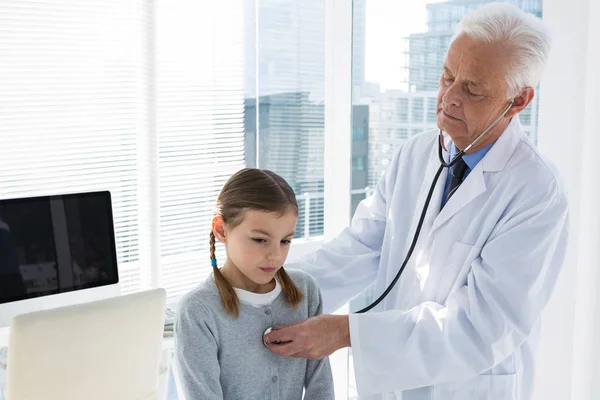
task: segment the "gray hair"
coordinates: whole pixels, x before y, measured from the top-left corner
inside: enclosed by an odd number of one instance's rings
[[[507,95],[510,99],[525,87],[534,87],[538,84],[546,64],[551,45],[551,37],[549,31],[540,18],[528,13],[509,3],[496,2],[486,5],[465,16],[458,25],[453,41],[459,36],[464,34],[474,40],[479,40],[488,43],[503,43],[513,50],[507,77],[508,91]]]

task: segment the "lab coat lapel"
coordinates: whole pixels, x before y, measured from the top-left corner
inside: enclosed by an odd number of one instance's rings
[[[431,234],[434,231],[465,207],[477,197],[487,190],[484,175],[487,172],[493,172],[502,171],[506,166],[518,143],[524,136],[518,117],[513,117],[507,128],[485,156],[475,167],[469,174],[453,196],[448,201],[435,220],[432,227]]]
[[[486,186],[483,176],[481,165],[479,163],[469,174],[451,198],[447,202],[438,215],[433,224],[432,231],[436,229],[453,216],[478,196],[486,190]]]
[[[418,199],[417,204],[418,209],[415,210],[412,223],[413,231],[416,229],[421,213],[429,192],[431,184],[440,166],[438,155],[438,138],[436,135],[432,148],[431,155],[428,160],[427,168],[424,177]],[[443,192],[446,183],[447,175],[447,170],[443,169],[437,182],[428,208],[424,222],[423,231],[427,232],[440,211]],[[443,156],[446,160],[448,153],[443,149]]]

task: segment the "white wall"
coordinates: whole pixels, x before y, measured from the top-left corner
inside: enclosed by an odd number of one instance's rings
[[[332,239],[349,224],[350,214],[352,123],[352,22],[352,1],[326,0],[325,87],[324,190],[324,212],[325,218],[324,241]],[[335,399],[348,399],[348,349],[343,349],[333,354],[330,358],[335,385]],[[347,314],[348,308],[342,308],[338,313]]]
[[[590,188],[593,192],[589,199],[588,208],[596,212],[595,216],[588,221],[596,228],[590,233],[591,249],[589,256],[589,269],[594,272],[591,290],[596,293],[600,286],[600,275],[598,271],[600,264],[600,219],[600,179],[597,175],[597,166],[593,161],[598,159],[598,151],[600,147],[600,27],[598,23],[600,17],[600,2],[596,0],[590,2],[590,6],[588,11],[589,17],[588,67],[586,85],[588,89],[586,98],[588,110],[586,128],[591,140],[590,147],[586,149],[589,155],[584,166],[588,169],[588,175],[592,177],[589,183]],[[590,375],[591,385],[591,394],[590,399],[600,399],[600,296],[596,295],[592,304],[590,316],[595,317],[594,329],[590,331],[590,337],[596,339],[589,351],[593,369]]]
[[[600,383],[593,384],[592,377],[600,378],[600,370],[594,371],[594,353],[600,356],[600,347],[594,341],[594,325],[597,314],[595,291],[599,286],[597,270],[600,254],[600,180],[596,175],[594,164],[599,148],[600,87],[596,71],[600,71],[598,52],[600,48],[600,33],[597,23],[599,4],[597,0],[545,0],[543,9],[545,21],[553,32],[553,49],[548,68],[542,82],[538,141],[541,150],[555,162],[569,190],[571,217],[571,235],[569,252],[556,290],[543,318],[543,335],[540,347],[534,400],[583,400],[600,398]]]

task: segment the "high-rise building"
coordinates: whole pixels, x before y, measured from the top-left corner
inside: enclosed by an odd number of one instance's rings
[[[352,179],[351,186],[352,193],[351,200],[351,208],[350,212],[352,216],[358,205],[365,197],[369,181],[369,113],[370,105],[353,105],[352,114],[352,168],[351,175]]]
[[[369,127],[369,186],[374,187],[387,167],[392,158],[395,151],[410,137],[436,127],[436,104],[437,92],[419,92],[409,93],[397,90],[390,90],[381,94],[370,104]]]

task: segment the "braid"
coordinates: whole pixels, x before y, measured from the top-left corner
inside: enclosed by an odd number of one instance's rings
[[[304,296],[300,289],[299,289],[285,270],[282,266],[278,271],[276,277],[281,287],[287,302],[289,304],[294,308],[304,299]]]
[[[215,256],[216,248],[215,250],[216,239],[212,229],[210,235],[210,257],[214,275],[215,283],[220,295],[222,304],[228,314],[237,317],[239,314],[239,300],[232,286],[223,275],[217,265],[216,254]]]
[[[212,260],[216,260],[216,249],[215,247],[216,243],[216,239],[213,231],[211,229],[210,236],[210,242],[209,240],[210,248],[210,259]]]

